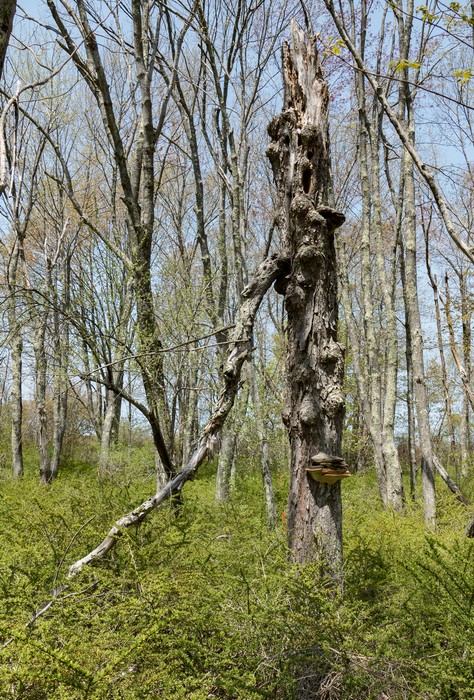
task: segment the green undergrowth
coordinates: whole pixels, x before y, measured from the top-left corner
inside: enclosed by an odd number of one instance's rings
[[[182,504],[172,504],[125,533],[109,556],[68,580],[67,567],[98,544],[114,520],[153,493],[153,477],[137,452],[104,478],[85,461],[69,461],[52,487],[40,487],[32,474],[15,483],[4,474],[0,486],[0,698],[25,700],[162,698],[166,700],[319,698],[323,700],[420,698],[450,700],[474,698],[473,655],[474,545],[462,533],[469,514],[440,489],[439,522],[437,533],[426,534],[418,505],[409,503],[405,515],[387,513],[379,504],[372,475],[360,474],[344,484],[345,542],[344,585],[336,587],[321,564],[299,568],[288,565],[283,518],[275,531],[267,530],[260,479],[250,468],[242,470],[231,502],[218,506],[214,500],[215,465],[207,465],[192,484],[186,486]],[[285,508],[286,479],[275,472],[279,516]],[[34,615],[52,601],[51,606],[32,623]]]

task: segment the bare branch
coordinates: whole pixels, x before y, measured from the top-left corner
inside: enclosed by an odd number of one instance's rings
[[[449,212],[448,206],[437,183],[433,173],[423,160],[413,144],[403,125],[390,105],[381,86],[365,64],[362,57],[350,38],[339,15],[337,14],[332,0],[324,0],[325,5],[332,17],[340,35],[353,57],[358,69],[363,72],[381,104],[385,113],[392,124],[402,143],[419,172],[426,182],[433,196],[448,234],[456,245],[466,256],[474,264],[474,255],[469,247],[459,236]]]
[[[182,471],[169,481],[163,489],[155,494],[129,513],[118,520],[101,543],[87,555],[70,566],[69,573],[70,578],[80,572],[83,567],[102,557],[112,549],[125,528],[141,523],[146,516],[181,491],[185,483],[193,478],[203,461],[213,453],[217,436],[233,406],[239,387],[242,367],[253,351],[252,335],[256,315],[262,299],[274,281],[287,272],[288,260],[277,255],[273,255],[261,264],[251,282],[243,291],[244,300],[238,315],[229,354],[223,370],[224,386],[215,410],[206,425],[191,456]]]

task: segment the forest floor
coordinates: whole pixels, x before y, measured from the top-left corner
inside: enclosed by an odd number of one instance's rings
[[[0,698],[4,700],[149,699],[183,700],[272,698],[306,700],[434,698],[449,700],[474,698],[474,543],[463,534],[471,512],[457,503],[440,482],[438,529],[427,535],[418,503],[409,503],[403,515],[382,510],[372,473],[359,473],[344,483],[344,585],[338,587],[326,576],[324,564],[297,568],[288,564],[283,520],[273,532],[267,528],[260,474],[242,463],[231,501],[217,506],[214,498],[215,464],[204,466],[194,482],[185,487],[183,503],[152,514],[140,527],[127,531],[109,556],[68,580],[68,566],[99,543],[114,520],[153,493],[153,478],[142,450],[117,455],[115,471],[107,476],[98,476],[93,453],[67,461],[52,487],[40,487],[32,459],[24,479],[13,482],[5,465],[0,471]],[[279,514],[283,515],[287,485],[285,473],[274,472]],[[472,484],[466,483],[465,492],[472,497]]]

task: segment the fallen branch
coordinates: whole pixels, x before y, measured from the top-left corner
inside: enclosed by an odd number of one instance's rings
[[[456,497],[458,501],[462,503],[465,506],[469,506],[470,504],[469,500],[464,496],[460,490],[436,456],[437,455],[433,455],[433,463],[436,469],[448,487]]]
[[[253,279],[243,291],[242,295],[244,300],[240,309],[232,336],[229,355],[223,369],[224,385],[215,410],[205,427],[190,458],[181,472],[168,482],[162,490],[156,493],[132,511],[118,520],[101,543],[86,556],[72,564],[69,569],[69,578],[80,572],[84,566],[102,557],[112,549],[126,528],[141,523],[147,515],[181,491],[185,483],[194,477],[199,467],[207,457],[213,454],[216,442],[216,438],[232,408],[239,388],[242,366],[253,350],[253,328],[256,315],[263,297],[276,279],[288,273],[289,260],[278,255],[273,255],[265,260],[258,269]]]

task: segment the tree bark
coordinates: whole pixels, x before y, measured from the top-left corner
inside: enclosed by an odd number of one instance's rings
[[[253,361],[250,368],[251,378],[251,385],[253,409],[257,432],[260,454],[260,462],[262,481],[268,524],[270,528],[274,528],[276,524],[276,504],[269,455],[269,448],[268,437],[264,419],[263,403],[258,394],[258,386],[255,365]]]
[[[0,78],[3,72],[3,68],[7,49],[12,29],[14,16],[16,9],[16,0],[3,0],[0,4]]]
[[[23,407],[22,394],[22,364],[23,340],[20,331],[17,330],[11,346],[12,368],[11,403],[11,421],[12,425],[11,438],[13,473],[16,478],[23,476],[24,467],[23,465],[22,420]]]
[[[462,381],[465,394],[470,404],[472,410],[474,411],[474,392],[471,387],[466,370],[462,363],[461,358],[456,346],[454,331],[450,308],[451,308],[451,300],[450,296],[448,276],[446,274],[445,281],[445,286],[446,296],[444,305],[450,340],[450,344],[451,352]]]
[[[11,408],[11,440],[13,473],[16,478],[21,477],[24,471],[23,456],[22,429],[23,400],[22,393],[22,369],[23,339],[21,325],[17,316],[17,311],[19,306],[18,273],[21,247],[22,243],[20,235],[15,244],[11,255],[7,278],[8,282],[8,319],[11,332],[13,336],[11,346],[12,372],[12,379],[10,396]]]
[[[435,277],[432,272],[430,258],[428,230],[425,228],[425,255],[427,271],[431,287],[432,287],[435,310],[438,346],[439,350],[441,371],[447,421],[450,439],[451,452],[454,457],[456,450],[456,443],[454,426],[452,414],[451,398],[449,389],[443,338],[442,330],[440,304],[440,298],[438,285]]]
[[[434,528],[436,521],[436,503],[434,474],[433,453],[429,419],[429,410],[424,367],[423,335],[421,325],[418,291],[417,273],[415,193],[413,165],[406,150],[404,150],[403,157],[404,180],[405,184],[404,194],[406,218],[405,243],[406,258],[405,263],[405,299],[407,315],[410,331],[408,340],[411,344],[417,422],[421,456],[421,478],[425,521],[428,527]],[[414,134],[412,127],[409,133]]]
[[[63,255],[60,271],[61,289],[60,295],[56,290],[54,294],[54,305],[53,309],[54,327],[54,353],[55,363],[53,387],[53,426],[52,451],[50,467],[51,471],[51,481],[57,477],[60,459],[66,428],[68,401],[68,383],[67,368],[69,356],[69,332],[68,323],[65,316],[68,312],[69,302],[70,261],[67,255]]]
[[[47,365],[45,339],[48,312],[44,311],[39,314],[39,319],[37,327],[35,331],[34,352],[35,358],[35,392],[36,414],[36,437],[38,449],[39,461],[40,483],[46,484],[51,482],[51,471],[46,407]]]
[[[313,480],[305,470],[310,467],[312,455],[320,451],[337,456],[341,454],[344,402],[342,393],[343,349],[337,341],[338,310],[336,258],[333,231],[344,222],[344,216],[333,210],[328,127],[329,92],[318,59],[315,36],[308,39],[293,23],[292,28],[293,47],[283,44],[284,105],[282,114],[273,120],[268,129],[272,142],[267,149],[281,201],[279,224],[282,230],[286,256],[291,259],[291,273],[277,284],[277,291],[284,293],[288,319],[288,342],[286,364],[288,395],[283,417],[289,434],[291,479],[287,513],[288,544],[293,558],[297,563],[312,560],[322,554],[334,569],[338,568],[342,555],[342,508],[340,483],[324,484]]]
[[[472,314],[470,302],[468,297],[467,282],[468,273],[463,266],[459,273],[460,285],[463,349],[463,362],[466,373],[467,385],[471,387],[471,322]],[[463,438],[461,444],[461,451],[462,459],[461,472],[463,476],[466,476],[471,447],[470,432],[470,405],[469,398],[465,390],[463,393],[463,403],[462,420],[461,425]]]
[[[119,393],[106,388],[105,407],[105,412],[102,426],[101,439],[101,451],[99,461],[99,469],[105,473],[109,465],[110,449],[114,436],[114,431],[117,432],[117,412],[121,405],[121,397]],[[118,369],[110,369],[113,385],[119,390],[123,389],[124,375],[124,370],[122,365],[118,364]]]
[[[219,501],[228,501],[230,493],[230,487],[231,473],[236,451],[237,436],[231,425],[227,425],[222,432],[222,437],[219,455],[216,482],[216,499]]]

